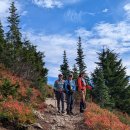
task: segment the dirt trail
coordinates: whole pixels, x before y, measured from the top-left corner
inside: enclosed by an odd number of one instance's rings
[[[73,109],[74,115],[74,116],[67,115],[66,113],[64,114],[59,114],[57,113],[56,104],[56,100],[50,98],[46,100],[46,103],[48,107],[47,108],[45,111],[45,116],[47,125],[48,124],[50,124],[50,128],[49,126],[48,130],[86,130],[86,128],[83,124],[83,114],[79,113],[79,108],[78,106],[74,106],[74,111]],[[66,109],[66,106],[65,107]]]
[[[66,113],[64,114],[58,114],[56,106],[56,100],[52,99],[53,98],[50,98],[46,99],[47,108],[45,108],[44,112],[42,112],[34,110],[34,114],[36,115],[37,119],[35,124],[30,125],[26,126],[26,129],[21,129],[24,130],[87,130],[86,126],[84,126],[83,119],[83,114],[79,113],[79,106],[74,105],[74,109],[73,111],[75,115],[73,116],[67,115]],[[5,128],[1,127],[1,124],[0,126],[0,130],[17,130],[13,128],[12,129],[9,125],[9,128]],[[66,107],[66,102],[65,104],[65,109]]]

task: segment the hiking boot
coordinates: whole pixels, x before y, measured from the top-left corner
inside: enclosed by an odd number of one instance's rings
[[[61,113],[60,109],[59,111],[58,109],[58,113]]]
[[[70,115],[74,115],[74,114],[71,110]]]
[[[82,109],[80,109],[80,113],[83,113],[85,111]]]
[[[86,109],[86,103],[83,104],[83,109]]]
[[[63,115],[65,112],[63,109],[62,111]]]
[[[67,111],[67,115],[70,115],[70,111]]]

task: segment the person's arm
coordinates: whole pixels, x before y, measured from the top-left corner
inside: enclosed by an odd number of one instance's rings
[[[66,82],[64,80],[63,90],[66,94]]]
[[[68,92],[69,91],[67,87],[68,83],[68,81],[65,81],[65,91]]]
[[[73,81],[72,90],[75,91],[76,91],[76,84],[74,79]]]
[[[92,87],[88,85],[85,87],[90,90],[92,90]]]

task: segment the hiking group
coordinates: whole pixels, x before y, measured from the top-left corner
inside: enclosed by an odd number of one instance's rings
[[[79,109],[82,114],[86,108],[86,100],[85,102],[86,95],[86,91],[87,87],[89,89],[93,89],[86,83],[85,78],[85,74],[86,73],[82,72],[77,79],[78,80],[73,80],[73,74],[69,74],[68,77],[68,79],[66,80],[63,79],[63,75],[61,74],[58,75],[58,79],[55,81],[54,86],[54,91],[57,102],[58,113],[65,113],[64,104],[65,99],[66,99],[67,105],[66,111],[68,115],[74,115],[73,110],[74,104],[74,100],[76,93],[78,94],[80,98],[80,102],[79,107],[80,105]]]

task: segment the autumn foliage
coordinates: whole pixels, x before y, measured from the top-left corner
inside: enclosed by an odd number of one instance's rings
[[[116,115],[109,111],[105,109],[102,109],[97,105],[93,103],[90,103],[88,106],[88,107],[85,113],[84,112],[85,122],[86,126],[91,130],[130,130],[130,126],[127,125],[122,123],[118,117]]]
[[[14,122],[20,124],[29,124],[34,123],[35,119],[35,117],[33,113],[33,109],[37,109],[41,111],[43,111],[45,107],[45,105],[43,101],[42,94],[39,90],[28,81],[23,79],[12,73],[6,68],[3,67],[5,66],[0,65],[0,120],[5,119],[9,121],[10,122]]]
[[[12,100],[10,100],[8,101],[2,102],[0,105],[0,115],[6,118],[11,122],[16,121],[14,122],[20,123],[29,124],[34,122],[34,116],[32,110],[32,108],[24,104],[24,103]]]

